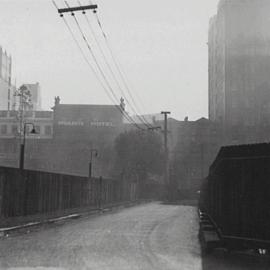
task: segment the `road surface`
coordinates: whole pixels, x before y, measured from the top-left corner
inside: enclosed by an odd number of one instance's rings
[[[167,205],[159,203],[151,203],[134,207],[107,213],[103,215],[86,217],[76,220],[69,221],[61,225],[53,225],[28,234],[14,235],[0,240],[0,269],[66,269],[115,270],[187,270],[234,269],[263,269],[255,265],[251,265],[258,268],[247,268],[252,264],[245,265],[246,259],[233,259],[218,255],[212,255],[206,258],[202,259],[197,237],[198,227],[196,208],[177,205]]]

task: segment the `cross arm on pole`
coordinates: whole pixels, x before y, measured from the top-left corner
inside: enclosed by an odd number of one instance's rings
[[[87,5],[85,6],[70,7],[66,8],[58,9],[58,13],[60,14],[70,12],[78,11],[82,11],[90,9],[93,9],[94,10],[98,8],[98,6],[96,5]]]
[[[156,130],[161,129],[161,126],[157,126],[153,127],[149,127],[148,130]]]

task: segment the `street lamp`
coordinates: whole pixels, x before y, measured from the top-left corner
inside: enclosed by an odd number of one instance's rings
[[[97,149],[91,149],[90,152],[90,156],[89,171],[89,178],[93,177],[92,176],[92,167],[93,153],[96,158],[98,156],[98,152]]]
[[[26,136],[26,127],[27,125],[31,125],[32,127],[32,131],[31,129],[30,134],[37,134],[36,129],[35,131],[35,127],[33,123],[26,123],[28,122],[24,123],[23,130],[23,141],[20,146],[20,169],[23,170],[24,168],[24,154],[25,150]]]

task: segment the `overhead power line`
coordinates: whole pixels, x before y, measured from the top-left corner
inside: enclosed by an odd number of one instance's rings
[[[118,101],[117,95],[115,94],[113,89],[105,73],[102,69],[95,55],[91,45],[90,44],[84,33],[82,28],[79,23],[79,22],[74,13],[71,13],[79,30],[85,43],[100,73],[109,89],[114,98],[115,98],[116,102]],[[134,124],[135,122],[129,115],[128,117]],[[143,123],[147,128],[151,127],[144,122]],[[67,1],[64,1],[67,6],[68,8],[69,6],[69,5]],[[137,123],[136,125],[138,126]]]
[[[65,2],[67,6],[67,9],[58,9],[56,5],[55,5],[59,12],[61,17],[64,15],[60,12],[62,11],[67,12],[71,12],[71,16],[72,15],[75,17],[74,11],[79,10],[83,10],[83,12],[81,13],[85,14],[85,9],[94,9],[94,13],[96,13],[95,8],[98,6],[94,5],[82,6],[80,4],[80,9],[76,8],[78,7],[71,8],[68,4],[66,0]],[[141,117],[136,111],[130,103],[126,96],[125,97],[125,98],[127,102],[130,106],[131,108],[140,120],[148,129],[153,127],[152,126],[152,125],[148,123],[148,121],[144,118],[143,114]],[[93,53],[93,50],[90,50],[92,56],[101,74],[113,95],[114,97],[114,94],[112,90],[112,87],[109,85],[108,80],[105,75],[103,71],[101,69],[99,64],[98,63],[96,58]],[[84,40],[85,41],[87,41],[85,35],[84,35],[82,30],[80,27],[78,20],[75,18],[75,20],[78,27],[81,33]],[[89,43],[87,42],[88,43],[87,45],[88,49],[91,49],[91,47],[89,47]],[[113,73],[113,76],[116,80],[116,77]],[[135,105],[135,102],[132,96],[131,97],[133,100]],[[99,21],[99,23],[101,27],[101,23]],[[132,94],[130,93],[129,93],[130,95]],[[136,104],[135,107],[136,109]]]
[[[118,102],[118,100],[117,96],[114,92],[113,88],[112,88],[106,75],[99,64],[95,55],[90,44],[83,31],[82,28],[79,23],[75,15],[76,14],[72,14],[73,17],[77,26],[88,49],[99,71],[106,84],[110,91],[116,102]],[[133,122],[135,121],[129,116],[128,117],[130,121],[132,119],[132,123]],[[66,0],[65,2],[68,7],[68,4]]]
[[[148,128],[152,128],[152,125],[145,120],[144,117],[140,116],[138,112],[137,111],[135,103],[134,106],[129,102],[129,100],[125,94],[118,80],[116,75],[113,70],[101,46],[93,28],[85,12],[83,14],[86,20],[87,24],[88,25],[92,35],[93,36],[99,50],[105,62],[105,63],[109,70],[116,84],[120,91],[122,96],[124,97],[127,103],[130,107],[134,114],[137,115],[141,122]],[[80,1],[78,1],[78,4],[81,5]]]
[[[129,86],[125,75],[118,61],[117,61],[110,44],[106,34],[99,18],[97,13],[96,12],[94,13],[98,24],[104,38],[106,46],[110,54],[115,66],[116,67],[119,74],[132,101],[135,105],[136,107],[136,102],[132,95],[131,90]],[[139,104],[141,104],[143,108],[143,105],[143,104],[139,97],[136,93],[136,91],[132,91],[136,94],[138,101],[139,99]],[[148,122],[143,115],[141,116],[144,120],[144,121]],[[92,1],[89,2],[92,3]]]
[[[105,91],[110,100],[115,104],[115,101],[113,100],[113,96],[116,100],[116,105],[117,103],[117,99],[112,90],[112,97],[108,90],[99,77],[97,73],[89,61],[80,45],[73,32],[66,20],[63,16],[60,17],[62,17],[65,24],[79,50],[82,55],[88,66],[94,74],[100,84]],[[129,122],[141,130],[145,130],[139,126],[128,114],[117,105],[116,107],[118,108],[123,115],[124,118]],[[52,0],[53,5],[55,6],[57,10],[59,10],[54,0]]]

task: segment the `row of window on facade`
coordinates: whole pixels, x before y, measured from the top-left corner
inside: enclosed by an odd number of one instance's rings
[[[18,135],[19,133],[19,125],[12,125],[2,124],[0,127],[0,134],[3,135],[10,135],[10,134],[14,135]],[[35,125],[35,129],[36,133],[40,135],[44,135],[51,136],[52,134],[52,126],[50,125],[46,125],[42,126],[38,125]],[[26,126],[26,134],[31,132],[32,128],[32,126]]]
[[[24,111],[24,113],[23,113],[25,118],[45,118],[52,119],[53,115],[53,112],[49,111]],[[8,111],[4,110],[6,111],[0,111],[0,118],[5,118],[9,117],[13,118],[14,117],[18,117],[18,116],[20,112],[18,111],[12,110],[14,111]]]

